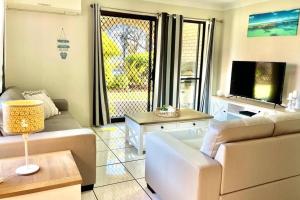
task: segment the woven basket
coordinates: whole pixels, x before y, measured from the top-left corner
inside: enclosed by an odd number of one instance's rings
[[[178,109],[177,108],[175,112],[163,111],[162,112],[160,108],[157,108],[155,112],[156,115],[160,117],[171,118],[175,118],[180,116],[180,110]]]

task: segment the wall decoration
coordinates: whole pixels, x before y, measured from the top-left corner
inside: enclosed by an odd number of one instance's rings
[[[258,14],[254,14],[249,16],[248,35],[248,37],[252,37],[275,36],[293,36],[297,35],[298,26],[299,20],[299,15],[300,9],[292,9],[294,10],[289,10],[274,12]]]
[[[62,28],[59,38],[57,40],[57,47],[60,53],[59,52],[61,59],[66,59],[68,54],[68,51],[70,47],[69,43],[70,43],[68,39],[67,39],[63,28]]]

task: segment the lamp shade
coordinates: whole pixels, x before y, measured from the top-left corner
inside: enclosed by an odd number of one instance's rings
[[[19,134],[33,133],[41,131],[44,129],[44,112],[43,101],[35,100],[16,100],[14,101],[7,101],[2,103],[3,115],[3,128],[6,133]]]

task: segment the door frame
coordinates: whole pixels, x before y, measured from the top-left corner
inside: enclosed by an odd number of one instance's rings
[[[195,77],[191,77],[183,78],[180,77],[180,81],[195,81],[196,83],[194,93],[195,94],[194,96],[193,103],[194,101],[193,109],[199,110],[200,108],[201,91],[202,83],[203,66],[204,62],[204,53],[205,45],[206,29],[207,23],[204,21],[188,20],[184,20],[183,24],[184,23],[191,23],[198,24],[198,30],[197,43],[196,62],[196,75]],[[202,25],[202,33],[203,31],[202,37],[200,33],[201,31],[201,26],[199,25]],[[199,52],[200,48],[201,48],[201,56],[199,56]],[[201,47],[200,46],[200,41],[202,41]]]
[[[150,23],[149,29],[149,33],[150,35],[154,34],[154,38],[149,40],[149,65],[148,82],[147,107],[147,111],[149,112],[153,110],[153,101],[154,81],[154,74],[156,66],[156,59],[157,39],[157,35],[158,17],[154,16],[135,14],[122,12],[118,12],[105,10],[101,10],[101,16],[114,17],[124,18],[129,19],[133,19],[149,21]],[[117,117],[113,118],[111,118],[111,123],[123,122],[125,121],[125,117]],[[152,52],[153,54],[153,60],[152,57]],[[151,95],[151,89],[152,91],[152,96]]]

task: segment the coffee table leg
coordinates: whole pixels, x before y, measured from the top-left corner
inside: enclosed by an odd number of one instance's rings
[[[127,123],[129,123],[126,117],[125,118],[125,138],[128,143],[129,141],[129,124]]]
[[[144,133],[143,126],[140,126],[139,132],[138,136],[139,134],[139,138],[138,151],[138,155],[143,155],[144,147]]]

